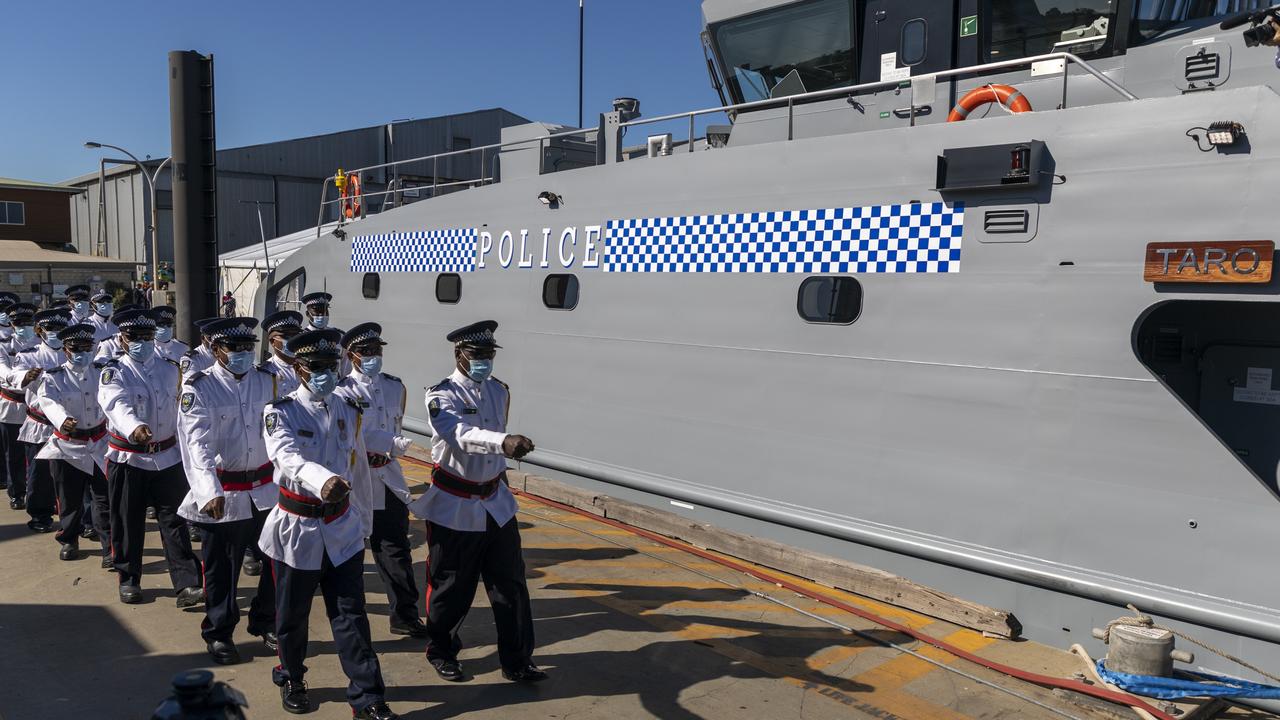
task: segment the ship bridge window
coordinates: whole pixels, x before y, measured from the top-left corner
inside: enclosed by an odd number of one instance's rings
[[[851,324],[859,317],[862,305],[862,288],[856,278],[819,276],[806,278],[801,284],[798,292],[797,307],[798,312],[803,319],[812,323],[837,324]]]
[[[1109,29],[1115,14],[1113,0],[991,0],[990,9],[991,40],[989,50],[989,60],[994,61],[1014,59],[1056,52],[1068,52],[1085,57],[1099,55],[1109,44]]]
[[[1132,25],[1131,46],[1205,27],[1219,21],[1225,16],[1270,6],[1273,0],[1207,0],[1176,2],[1169,0],[1136,0]]]
[[[380,294],[380,276],[376,273],[364,273],[362,280],[362,294],[365,299],[377,299]]]
[[[710,32],[726,72],[733,102],[738,103],[767,99],[783,79],[795,72],[802,87],[799,92],[814,91],[851,84],[855,76],[852,2],[848,0],[810,0],[725,21],[711,27]]]

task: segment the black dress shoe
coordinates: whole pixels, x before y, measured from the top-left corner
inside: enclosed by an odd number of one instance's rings
[[[50,532],[54,529],[51,521],[47,521],[38,519],[32,519],[27,522],[27,526],[32,532],[41,533],[46,533]]]
[[[544,680],[548,678],[547,674],[532,663],[528,663],[521,667],[513,670],[511,669],[503,668],[502,673],[503,677],[512,682],[530,683]]]
[[[300,681],[285,681],[280,687],[283,709],[287,712],[293,714],[304,714],[312,712],[312,708],[305,683]]]
[[[250,626],[247,630],[250,635],[259,637],[268,648],[274,652],[278,650],[278,639],[273,628],[259,628]]]
[[[243,570],[246,575],[254,577],[260,576],[263,570],[263,563],[256,558],[250,557],[246,557],[243,562]]]
[[[462,682],[466,679],[460,663],[456,660],[431,660],[430,662],[442,679],[452,682]]]
[[[398,720],[399,716],[390,709],[385,702],[380,701],[367,706],[353,716],[353,720]]]
[[[114,565],[111,555],[108,553],[102,557],[101,564],[101,569],[112,569]]]
[[[25,509],[26,505],[24,498],[10,498],[9,505],[12,510],[21,510]]]
[[[202,537],[200,529],[194,525],[189,525],[188,530],[190,541],[194,543],[202,542]]]
[[[71,544],[63,544],[59,553],[60,560],[67,561],[76,560],[79,556],[78,546]]]
[[[392,621],[390,628],[390,633],[394,635],[422,638],[427,637],[427,627],[419,618],[414,618],[408,621]]]
[[[241,663],[241,658],[236,647],[232,642],[219,640],[214,640],[207,643],[207,649],[209,654],[215,663],[222,665],[231,665]]]
[[[205,595],[203,589],[199,587],[194,586],[183,589],[179,592],[176,599],[176,607],[182,609],[199,605],[205,601]]]
[[[149,520],[155,520],[157,517],[156,513],[156,509],[152,506],[148,506],[146,509],[146,518]]]
[[[91,541],[95,541],[99,540],[99,534],[95,528],[87,526],[85,526],[80,533],[81,538]]]
[[[142,594],[139,586],[130,584],[121,584],[119,587],[119,597],[121,602],[127,604],[139,604],[142,600]]]

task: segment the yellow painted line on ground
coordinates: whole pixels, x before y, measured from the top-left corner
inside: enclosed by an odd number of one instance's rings
[[[900,688],[931,672],[936,671],[936,667],[922,660],[909,655],[902,655],[855,676],[855,680],[883,688]],[[961,630],[945,637],[945,641],[962,649],[973,652],[993,643],[994,640],[968,630]],[[924,646],[917,650],[923,655],[949,665],[959,658],[931,646]]]

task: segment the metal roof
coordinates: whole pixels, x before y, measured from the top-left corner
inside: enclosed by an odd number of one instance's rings
[[[72,193],[76,193],[83,192],[81,188],[70,187],[62,184],[52,184],[13,178],[0,177],[0,188],[9,189],[39,190]]]
[[[270,260],[270,267],[273,268],[292,254],[318,238],[315,226],[266,241],[266,254]],[[219,267],[254,269],[265,269],[267,264],[262,243],[256,243],[251,245],[224,253],[219,256]],[[323,225],[321,229],[321,238],[337,226],[336,222]]]
[[[132,267],[141,264],[134,261],[98,256],[84,255],[76,253],[47,250],[35,242],[22,240],[0,240],[0,267],[40,265],[51,265],[62,266],[73,265],[82,266],[89,265],[96,266],[111,265]]]

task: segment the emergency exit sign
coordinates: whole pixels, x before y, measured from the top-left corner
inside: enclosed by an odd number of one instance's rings
[[[975,14],[970,16],[962,17],[960,23],[960,38],[975,36],[977,33],[978,19]]]

